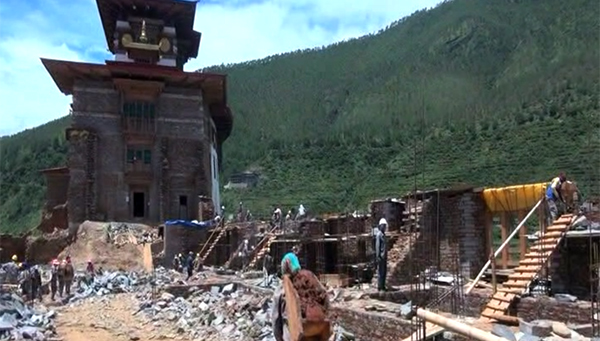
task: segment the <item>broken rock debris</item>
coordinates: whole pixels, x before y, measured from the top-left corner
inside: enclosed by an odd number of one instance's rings
[[[0,340],[22,340],[24,339],[38,341],[52,340],[56,335],[53,322],[55,315],[55,311],[49,311],[44,308],[34,309],[29,306],[17,295],[13,293],[6,293],[0,293]]]

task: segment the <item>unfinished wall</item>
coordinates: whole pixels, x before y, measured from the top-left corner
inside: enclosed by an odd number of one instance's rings
[[[387,199],[385,200],[376,200],[371,202],[370,207],[372,222],[373,226],[377,225],[381,218],[385,218],[388,223],[388,232],[399,231],[403,224],[403,213],[405,209],[406,203],[397,200]]]
[[[566,293],[576,296],[581,299],[589,299],[590,293],[590,245],[588,236],[581,238],[567,238],[563,240],[557,250],[553,253],[551,263],[551,280],[553,293]],[[599,238],[594,238],[597,243]]]
[[[63,168],[60,168],[49,170],[42,171],[46,179],[46,196],[45,209],[50,210],[56,206],[64,204],[67,202],[67,198],[69,179],[69,171],[67,167]]]
[[[516,306],[517,312],[517,316],[527,321],[545,319],[575,324],[587,324],[591,323],[591,306],[590,302],[581,301],[575,302],[560,302],[553,298],[545,297],[533,298],[529,297],[520,300]]]
[[[479,194],[469,191],[460,193],[442,193],[431,195],[432,206],[428,213],[429,217],[430,232],[434,236],[439,232],[439,256],[439,269],[452,272],[460,269],[464,275],[475,277],[487,259],[487,253],[485,249],[485,231],[483,219],[485,212],[485,206],[483,200]]]
[[[191,251],[195,253],[199,252],[202,245],[201,243],[206,237],[207,230],[183,226],[181,225],[166,225],[164,231],[164,258],[165,266],[170,266],[174,256],[179,253],[187,253]]]
[[[328,224],[324,221],[315,219],[309,221],[307,220],[300,222],[299,230],[303,237],[317,236],[321,236],[327,233]]]
[[[12,255],[16,255],[21,262],[25,257],[27,246],[27,236],[14,236],[6,234],[2,234],[0,237],[0,262],[10,262]]]
[[[334,316],[334,320],[354,334],[358,340],[396,341],[411,336],[411,325],[410,321],[405,320],[395,317],[391,314],[375,312],[369,312],[348,308],[342,308],[334,305],[330,310],[330,314]]]
[[[51,208],[44,208],[42,212],[42,216],[40,224],[39,224],[36,229],[44,233],[52,233],[55,229],[62,230],[68,229],[68,214],[67,203],[63,203],[65,204],[55,206]]]

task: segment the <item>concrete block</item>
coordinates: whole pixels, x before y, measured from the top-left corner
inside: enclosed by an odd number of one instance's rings
[[[552,331],[557,335],[564,338],[571,338],[572,330],[567,327],[565,323],[559,322],[553,322],[552,325]]]
[[[591,337],[593,332],[592,324],[575,325],[569,324],[568,323],[567,327],[577,333],[582,335],[586,337]]]
[[[519,330],[525,334],[541,337],[546,337],[551,335],[552,329],[552,322],[544,320],[536,320],[529,322],[519,319]]]

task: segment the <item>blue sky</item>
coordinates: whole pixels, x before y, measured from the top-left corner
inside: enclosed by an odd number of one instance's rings
[[[203,0],[197,6],[195,29],[203,34],[198,58],[190,61],[185,68],[189,71],[216,64],[241,62],[260,58],[279,53],[325,45],[377,31],[394,21],[421,9],[434,6],[441,0],[371,0],[367,1],[349,0]],[[71,98],[61,94],[39,60],[40,57],[76,61],[101,63],[113,57],[108,53],[95,0],[1,0],[0,5],[0,80],[0,136],[12,134],[39,125],[67,114]]]

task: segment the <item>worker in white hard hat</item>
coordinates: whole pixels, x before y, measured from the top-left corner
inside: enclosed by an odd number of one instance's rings
[[[381,218],[379,222],[377,231],[375,233],[375,251],[376,261],[378,272],[378,291],[385,291],[386,287],[385,285],[387,273],[387,253],[386,238],[385,233],[387,229],[388,225],[386,218]]]

